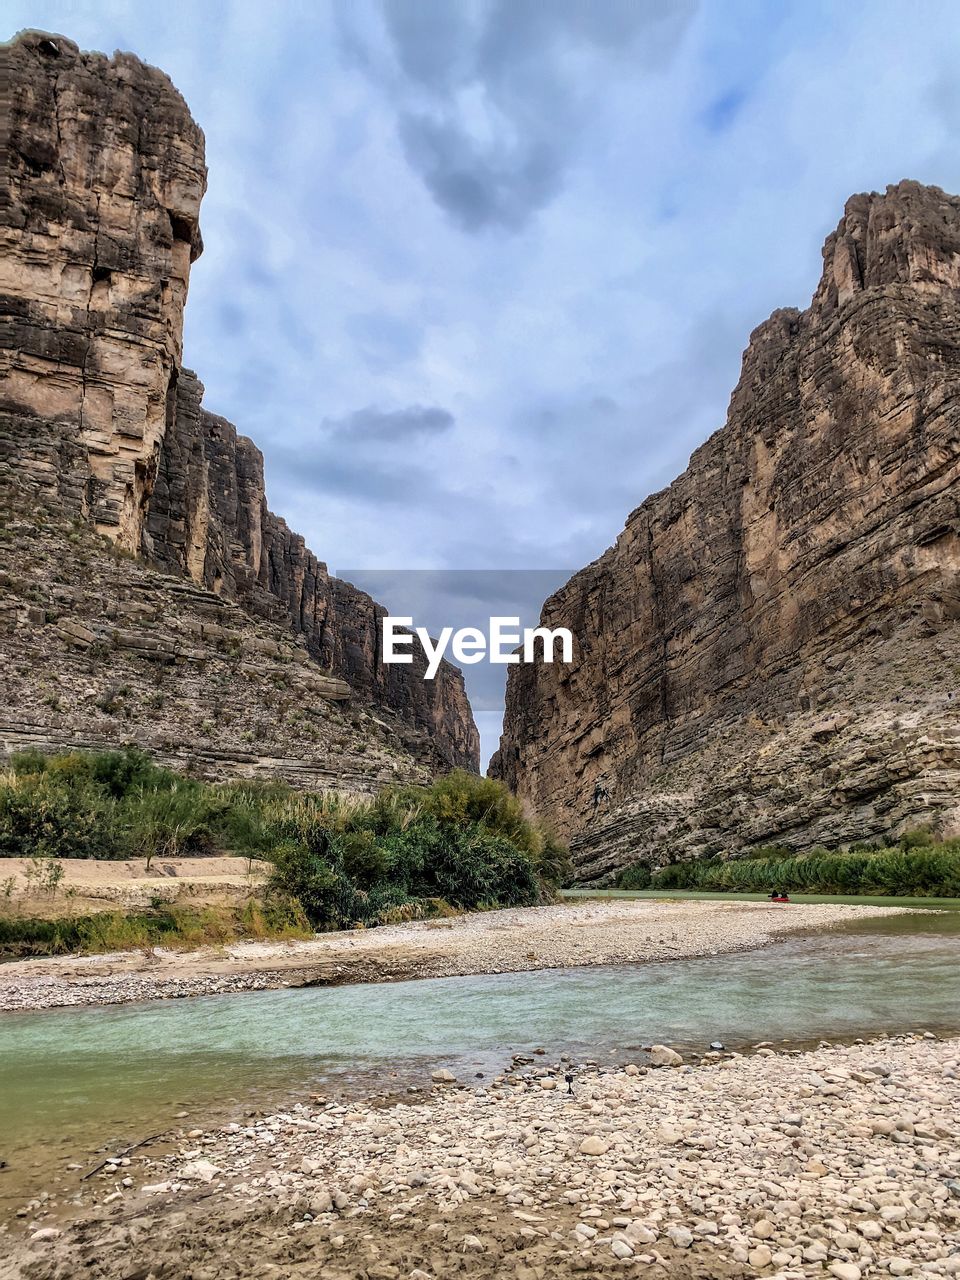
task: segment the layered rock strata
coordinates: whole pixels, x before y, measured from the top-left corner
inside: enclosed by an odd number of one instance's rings
[[[544,623],[572,627],[578,641],[575,664],[511,667],[502,743],[491,769],[573,842],[581,880],[603,880],[637,857],[657,863],[777,843],[796,848],[896,836],[911,826],[931,825],[946,835],[960,831],[960,199],[909,181],[884,193],[854,196],[824,247],[824,274],[808,310],[779,310],[752,334],[724,427],[695,452],[684,474],[633,512],[616,544],[544,604]]]
[[[212,772],[254,768],[328,781],[370,774],[323,753],[343,736],[336,706],[346,701],[363,723],[380,718],[367,743],[376,755],[384,743],[391,767],[418,777],[454,764],[477,768],[479,743],[459,671],[445,663],[434,682],[423,681],[423,654],[413,666],[384,666],[378,659],[379,607],[369,596],[336,579],[266,504],[261,454],[231,424],[202,408],[202,386],[182,362],[182,324],[191,264],[202,251],[198,214],[206,183],[203,135],[166,75],[128,54],[85,54],[64,37],[27,31],[2,52],[11,86],[7,170],[10,197],[0,212],[3,307],[0,483],[5,514],[3,628],[5,712],[0,745],[104,744],[123,730],[93,710],[109,686],[128,687],[127,718],[137,722],[158,670],[184,674],[174,698],[178,714],[147,716],[134,737],[185,762],[213,754]],[[333,721],[331,729],[304,743],[275,723],[270,751],[246,750],[209,710],[209,677],[223,650],[266,673],[274,660],[297,670],[292,693]],[[263,747],[268,724],[255,692],[241,683],[225,691],[229,720]],[[126,614],[149,617],[157,647],[124,642]]]

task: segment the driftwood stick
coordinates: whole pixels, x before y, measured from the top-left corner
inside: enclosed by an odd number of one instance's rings
[[[171,1131],[167,1130],[157,1134],[149,1136],[129,1146],[113,1156],[107,1156],[81,1177],[81,1181],[87,1180],[116,1158],[123,1158],[135,1151],[163,1137]]]

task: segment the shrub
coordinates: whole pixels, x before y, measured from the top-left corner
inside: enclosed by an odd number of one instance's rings
[[[141,791],[128,796],[120,812],[128,827],[130,847],[146,860],[148,869],[154,856],[169,858],[210,852],[216,845],[213,829],[217,811],[216,802],[194,783],[176,782],[169,789]]]
[[[357,920],[360,904],[356,888],[348,878],[317,852],[300,843],[288,842],[277,847],[272,854],[273,867],[270,881],[268,897],[294,898],[301,906],[311,924],[317,929],[333,929],[348,926]],[[332,835],[329,840],[329,852],[336,857],[336,852]]]
[[[572,882],[574,874],[574,868],[568,847],[550,830],[542,830],[540,847],[535,856],[535,863],[540,877],[551,886],[565,886]]]
[[[0,781],[0,855],[30,857],[35,856],[109,858],[125,856],[114,804],[104,799],[89,781],[78,778],[65,785],[58,781],[56,776],[45,769],[40,772],[12,774]]]
[[[653,878],[652,870],[648,861],[638,860],[620,871],[616,879],[616,887],[625,890],[644,890],[650,888]]]

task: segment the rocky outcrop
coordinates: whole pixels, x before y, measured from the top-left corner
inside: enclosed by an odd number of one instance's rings
[[[384,666],[378,659],[380,605],[334,577],[266,503],[261,454],[231,424],[203,409],[200,381],[182,363],[182,324],[191,264],[200,253],[199,210],[206,183],[203,136],[168,77],[129,54],[85,54],[66,38],[28,31],[4,51],[11,92],[8,170],[11,197],[0,212],[5,330],[0,345],[4,386],[0,417],[0,482],[10,523],[4,566],[9,568],[5,605],[8,709],[2,740],[15,747],[23,733],[32,741],[110,740],[112,727],[86,715],[77,653],[95,651],[102,683],[129,686],[128,714],[135,717],[141,681],[127,659],[151,661],[145,645],[114,643],[115,619],[149,599],[159,649],[177,654],[173,662],[211,666],[210,643],[240,652],[250,664],[296,660],[299,683],[334,716],[334,704],[347,699],[358,716],[379,715],[417,777],[455,763],[476,769],[480,744],[458,670],[445,663],[434,682],[422,680],[423,656],[412,666]],[[203,703],[203,679],[184,683],[175,755],[184,762],[208,746],[178,733],[209,722],[209,752],[241,750],[217,719],[186,712],[189,702]],[[44,655],[63,688],[55,696],[67,722],[58,728],[37,695],[41,676],[17,665],[20,655]],[[325,778],[351,772],[335,760],[319,763],[325,744],[339,736],[337,724],[307,749],[317,758],[305,774]],[[276,754],[288,776],[297,751],[291,735],[277,731]],[[228,723],[244,718],[242,684],[228,695],[239,698]],[[42,561],[54,575],[50,582],[33,572]],[[144,745],[159,745],[147,724]]]
[[[25,33],[5,51],[10,93],[8,172],[10,198],[3,211],[3,289],[12,324],[4,342],[6,399],[47,464],[47,480],[76,508],[130,552],[138,549],[159,448],[172,414],[171,390],[181,358],[182,324],[191,264],[201,251],[199,208],[206,185],[203,136],[167,76],[130,55],[81,55],[73,43],[59,36]],[[75,449],[59,449],[51,424],[61,428]]]
[[[780,310],[752,334],[725,426],[695,452],[683,476],[635,510],[615,545],[544,604],[544,623],[570,626],[578,640],[574,664],[511,667],[503,736],[491,769],[572,841],[580,879],[596,882],[637,857],[656,863],[773,843],[799,847],[889,836],[928,823],[945,833],[960,831],[960,199],[905,181],[882,195],[856,195],[825,245],[823,278],[807,311]]]
[[[306,650],[321,666],[347,681],[360,698],[394,711],[425,730],[435,731],[451,762],[477,768],[480,745],[458,671],[447,664],[434,681],[425,681],[422,649],[413,668],[379,662],[380,618],[387,612],[367,594],[330,575],[297,534],[267,508],[262,455],[251,440],[239,435],[232,424],[202,409],[203,387],[191,371],[179,370],[174,421],[160,448],[154,486],[141,537],[145,555],[173,573],[183,573],[223,598],[239,602],[253,615],[286,623],[304,642]]]

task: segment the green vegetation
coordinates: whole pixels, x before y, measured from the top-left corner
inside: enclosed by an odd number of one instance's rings
[[[151,911],[134,912],[114,911],[49,919],[0,915],[0,956],[39,956],[81,952],[88,953],[157,946],[175,948],[225,944],[243,938],[263,940],[309,938],[313,931],[300,905],[275,895],[267,901],[250,900],[239,907],[214,906],[198,907],[169,906]]]
[[[689,890],[721,892],[786,892],[847,895],[945,897],[960,896],[960,839],[939,841],[926,829],[907,833],[895,847],[857,844],[846,850],[813,849],[800,854],[783,848],[757,849],[746,856],[703,859],[669,864],[653,872],[646,862],[637,862],[624,869],[617,878],[617,889]]]
[[[653,881],[653,872],[650,863],[644,860],[638,860],[620,871],[617,877],[616,884],[617,888],[625,890],[639,891],[651,889]]]
[[[272,885],[300,901],[312,922],[319,928],[342,927],[354,922],[375,923],[434,913],[440,903],[459,909],[528,905],[541,901],[570,871],[566,850],[523,816],[520,804],[502,784],[457,770],[426,788],[392,788],[368,801],[347,801],[329,796],[290,794],[268,814],[273,865]]]
[[[206,784],[157,766],[145,753],[130,750],[46,757],[33,751],[13,757],[8,773],[0,776],[0,855],[44,859],[81,857],[107,859],[173,857],[225,852],[268,859],[274,864],[267,897],[298,901],[314,928],[331,928],[409,918],[442,910],[528,905],[544,899],[571,872],[566,848],[524,816],[519,802],[501,783],[456,770],[428,787],[393,787],[368,800],[296,791],[282,784]]]

